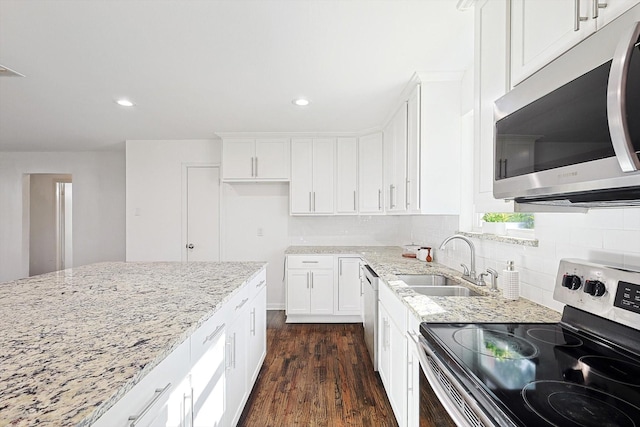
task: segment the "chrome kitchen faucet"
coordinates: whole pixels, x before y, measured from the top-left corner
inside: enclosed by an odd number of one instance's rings
[[[444,240],[438,249],[442,250],[448,242],[455,239],[459,239],[465,241],[469,245],[470,251],[470,270],[463,264],[461,264],[464,270],[463,274],[463,278],[469,278],[467,279],[477,285],[480,285],[477,281],[475,267],[475,247],[472,241],[466,237],[458,234],[449,237]]]

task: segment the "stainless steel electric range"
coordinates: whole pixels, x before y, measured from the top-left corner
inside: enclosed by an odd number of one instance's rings
[[[420,342],[423,349],[421,366],[429,382],[454,422],[460,426],[615,426],[640,426],[640,273],[576,260],[561,260],[553,298],[566,304],[560,323],[478,323],[468,324],[422,323]]]

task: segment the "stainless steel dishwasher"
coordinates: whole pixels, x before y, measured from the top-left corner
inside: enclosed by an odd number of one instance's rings
[[[363,321],[365,342],[375,371],[379,370],[378,369],[377,340],[378,294],[378,275],[373,271],[369,265],[362,266],[364,280],[363,281],[364,300]]]

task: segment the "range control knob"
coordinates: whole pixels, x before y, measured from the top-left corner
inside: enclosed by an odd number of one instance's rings
[[[564,274],[562,282],[562,286],[570,289],[571,290],[576,290],[580,288],[581,284],[581,280],[579,276],[575,275]]]
[[[584,292],[589,294],[595,297],[599,297],[605,294],[606,290],[605,284],[598,280],[586,280],[584,287]]]

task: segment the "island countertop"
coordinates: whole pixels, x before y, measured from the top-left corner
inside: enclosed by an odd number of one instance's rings
[[[254,262],[190,263],[169,262],[145,263],[115,262],[94,264],[0,284],[0,315],[4,324],[0,340],[0,425],[17,426],[41,425],[46,426],[90,425],[169,354],[267,264]]]
[[[558,312],[523,298],[514,301],[503,298],[501,292],[491,292],[485,287],[478,287],[461,278],[461,273],[435,262],[426,263],[412,258],[402,257],[402,248],[394,246],[291,246],[286,251],[286,255],[312,255],[331,254],[356,255],[362,257],[371,267],[389,286],[410,310],[416,316],[423,321],[430,322],[462,323],[485,322],[531,322],[535,323],[558,322],[562,316]],[[470,288],[483,296],[447,297],[426,296],[417,293],[399,280],[395,273],[416,274],[440,274],[451,278],[461,285]]]

